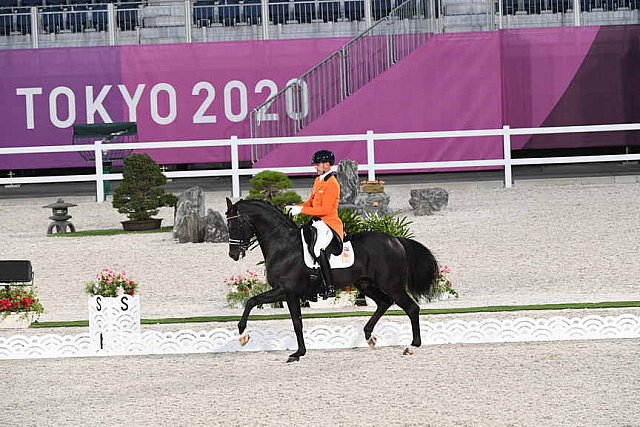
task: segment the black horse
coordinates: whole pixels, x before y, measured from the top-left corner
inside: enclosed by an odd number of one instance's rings
[[[227,221],[229,232],[229,256],[236,261],[245,255],[255,235],[262,250],[265,262],[267,280],[273,289],[248,300],[238,325],[241,345],[248,343],[249,335],[242,335],[245,330],[250,312],[256,305],[283,301],[287,302],[297,339],[298,349],[288,357],[288,362],[296,361],[307,353],[303,337],[300,299],[309,296],[310,292],[315,292],[308,267],[304,263],[300,230],[296,224],[278,208],[266,202],[241,200],[234,204],[227,198]],[[431,296],[438,270],[436,259],[426,247],[411,239],[395,237],[379,232],[368,231],[350,236],[355,256],[355,264],[348,268],[332,270],[332,277],[337,288],[353,284],[377,304],[376,310],[364,328],[365,337],[371,348],[375,346],[376,338],[372,334],[375,325],[391,305],[395,303],[405,311],[411,322],[413,338],[410,346],[419,347],[421,343],[419,320],[419,306],[415,300],[422,296]],[[413,350],[407,347],[404,354],[412,354]]]

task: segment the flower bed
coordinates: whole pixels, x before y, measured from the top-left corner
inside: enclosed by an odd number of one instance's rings
[[[128,277],[126,272],[119,273],[106,268],[96,275],[96,281],[85,282],[85,292],[90,295],[100,295],[106,297],[116,297],[123,294],[134,296],[139,284],[134,280]]]
[[[34,321],[45,311],[37,296],[37,289],[34,287],[8,285],[0,288],[0,322],[5,325],[1,327],[24,327]],[[21,319],[25,325],[20,326],[17,319]]]

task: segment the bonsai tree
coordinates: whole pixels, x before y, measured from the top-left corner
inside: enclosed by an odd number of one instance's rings
[[[120,186],[115,190],[112,204],[119,212],[127,215],[130,220],[138,221],[150,219],[159,212],[159,208],[163,206],[175,206],[178,198],[172,194],[166,193],[160,187],[166,183],[166,179],[157,163],[146,154],[140,153],[134,153],[124,159],[123,181]]]
[[[250,180],[251,188],[246,199],[251,200],[263,200],[268,201],[274,205],[282,207],[289,204],[301,203],[302,199],[297,193],[289,189],[292,185],[290,179],[282,172],[265,170],[257,174]]]

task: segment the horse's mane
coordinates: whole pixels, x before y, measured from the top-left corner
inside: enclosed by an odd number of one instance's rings
[[[238,204],[245,204],[259,207],[271,212],[280,219],[284,220],[297,228],[297,226],[290,216],[285,215],[282,211],[281,208],[267,201],[255,199],[256,200],[242,200],[238,201]]]

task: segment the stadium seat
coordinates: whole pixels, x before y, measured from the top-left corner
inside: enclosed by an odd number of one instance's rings
[[[375,21],[379,20],[388,15],[388,14],[391,9],[391,0],[372,0],[372,14]]]
[[[88,17],[87,12],[89,8],[85,5],[70,6],[70,10],[67,16],[69,29],[73,32],[83,32],[86,27],[87,29]]]
[[[218,13],[221,21],[224,26],[232,26],[239,21],[240,12],[239,11],[239,5],[238,0],[227,0],[218,5]]]
[[[316,3],[312,0],[294,0],[294,15],[296,20],[300,23],[309,23],[316,19]]]
[[[64,29],[64,21],[63,10],[61,6],[46,6],[41,9],[42,22],[43,26],[43,30],[48,33],[58,33]]]
[[[340,17],[340,2],[329,1],[327,2],[320,2],[320,13],[321,17],[324,22],[337,21]]]
[[[21,7],[14,10],[16,17],[16,31],[24,35],[31,34],[31,24],[30,9],[25,7]]]
[[[199,0],[194,3],[193,12],[193,18],[194,24],[198,27],[206,27],[211,25],[214,21],[214,10],[213,6],[214,2],[209,0]]]
[[[107,6],[103,4],[97,4],[99,5],[90,6],[91,14],[91,28],[95,29],[95,30],[100,32],[107,31],[108,27],[108,19]]]
[[[0,36],[4,36],[8,35],[12,32],[13,22],[13,15],[11,14],[9,9],[4,10],[0,9]]]
[[[244,21],[251,25],[258,25],[261,21],[262,17],[261,0],[245,0],[243,10]]]
[[[138,21],[138,12],[140,3],[134,2],[125,2],[116,5],[116,25],[119,27],[121,31],[128,31],[135,30],[139,26]]]
[[[281,24],[285,23],[288,19],[289,11],[289,5],[288,1],[284,0],[269,0],[269,9],[270,19],[273,24]]]
[[[364,15],[364,0],[346,0],[345,3],[345,19],[352,21],[359,21],[363,19]]]

